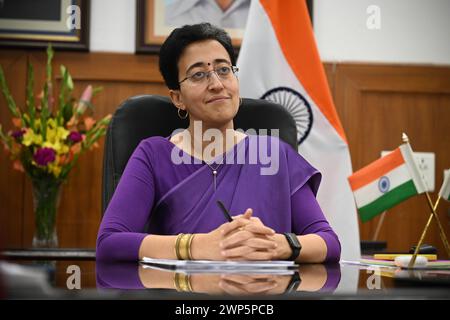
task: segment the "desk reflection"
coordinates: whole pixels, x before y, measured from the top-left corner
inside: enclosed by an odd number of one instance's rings
[[[341,276],[339,264],[328,265],[318,264],[301,265],[297,270],[293,270],[288,274],[265,274],[261,273],[255,274],[227,273],[195,273],[189,274],[181,271],[165,270],[135,263],[112,263],[97,261],[96,266],[96,272],[97,288],[108,289],[167,289],[177,291],[198,293],[214,295],[273,295],[292,294],[296,292],[333,292],[339,284]]]

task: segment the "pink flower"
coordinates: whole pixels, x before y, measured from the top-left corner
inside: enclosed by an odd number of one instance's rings
[[[92,97],[93,90],[91,85],[88,85],[84,91],[81,97],[80,101],[90,102],[90,101]]]
[[[55,159],[56,154],[55,150],[51,148],[44,147],[38,149],[33,156],[34,161],[39,165],[41,166],[45,166],[49,163],[50,163],[56,160]]]
[[[92,97],[93,92],[92,87],[90,84],[89,86],[87,86],[82,95],[78,104],[77,111],[77,112],[79,115],[83,114],[87,107]]]

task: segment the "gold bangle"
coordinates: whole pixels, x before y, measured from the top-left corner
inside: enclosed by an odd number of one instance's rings
[[[187,250],[188,258],[189,260],[193,260],[191,250],[191,246],[193,239],[195,235],[196,234],[191,234],[188,240],[188,245]]]
[[[184,247],[184,242],[183,240],[185,236],[185,234],[184,234],[180,236],[179,247],[178,245],[179,254],[179,258],[180,260],[184,260],[184,252],[183,252],[184,250],[183,245]]]
[[[190,281],[190,275],[178,273],[175,273],[174,278],[174,285],[177,291],[180,292],[192,292],[192,287]]]
[[[193,292],[190,279],[191,279],[191,275],[185,275],[186,278],[185,278],[188,290],[190,291],[188,292]]]
[[[188,260],[188,242],[190,235],[191,234],[183,234],[180,239],[179,245],[179,249],[180,257],[182,260]]]
[[[177,273],[174,273],[174,279],[173,277],[174,285],[174,286],[179,293],[181,290],[179,283],[179,275],[181,274]]]
[[[178,234],[178,235],[176,239],[175,247],[175,251],[177,259],[181,260],[182,258],[180,252],[180,243],[181,239],[184,235],[185,234],[182,233]]]

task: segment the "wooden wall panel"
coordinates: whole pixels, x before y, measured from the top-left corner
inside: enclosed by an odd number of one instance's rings
[[[25,178],[23,174],[15,170],[12,170],[12,164],[8,156],[3,150],[3,146],[0,142],[0,245],[3,243],[12,246],[22,247],[23,221],[23,191]],[[0,51],[0,62],[6,77],[11,93],[14,97],[17,105],[23,105],[25,99],[26,67],[27,55],[22,51]],[[12,125],[10,113],[7,107],[6,101],[1,93],[0,102],[0,123],[5,133],[12,129]]]
[[[450,167],[450,139],[449,128],[450,110],[450,68],[418,66],[400,66],[341,64],[336,68],[335,85],[335,102],[348,138],[354,170],[359,169],[380,157],[381,150],[392,150],[402,143],[401,138],[402,132],[407,132],[414,151],[436,152],[436,182],[435,192],[430,195],[435,201],[443,178],[443,169]],[[420,196],[408,200],[388,211],[378,239],[388,241],[388,250],[408,250],[411,245],[417,242],[428,218],[429,212],[425,196]],[[379,217],[368,222],[360,225],[361,239],[372,240]],[[441,254],[445,252],[434,221],[425,241],[436,246]],[[449,228],[448,204],[443,202],[437,211],[448,236]]]
[[[415,151],[431,151],[436,153],[436,190],[441,186],[443,169],[450,166],[448,123],[450,116],[450,68],[442,67],[357,64],[333,64],[325,63],[325,70],[336,106],[348,138],[354,169],[358,169],[379,157],[380,151],[394,148],[400,144],[400,135],[403,130],[409,134]],[[56,86],[60,80],[58,75],[60,63],[67,66],[74,79],[76,89],[75,94],[79,96],[86,85],[104,86],[104,90],[94,100],[96,118],[114,112],[121,102],[136,94],[156,94],[167,95],[167,91],[159,74],[157,57],[153,55],[144,55],[97,53],[57,52],[54,59]],[[83,155],[64,186],[58,218],[58,233],[61,247],[94,247],[101,216],[101,184],[103,149],[103,140],[97,149]],[[33,233],[33,220],[30,183],[23,175],[11,169],[11,164],[2,151],[0,157],[0,221],[7,246],[30,246]],[[388,242],[389,250],[407,250],[418,238],[428,215],[425,200],[419,197],[410,200],[389,211],[379,237]],[[25,89],[26,61],[31,61],[35,66],[37,93],[42,83],[45,70],[45,54],[37,51],[11,51],[5,50],[0,53],[0,63],[6,68],[8,80],[13,83],[12,89],[23,105]],[[371,240],[378,218],[361,226],[361,239]],[[444,202],[438,212],[448,233],[449,227],[448,204]],[[435,245],[443,252],[434,223],[426,241]],[[10,117],[2,98],[0,98],[0,122],[6,126]]]

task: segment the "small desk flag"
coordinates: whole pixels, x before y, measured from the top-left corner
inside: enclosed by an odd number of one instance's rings
[[[362,222],[365,222],[386,210],[415,195],[423,193],[426,191],[425,185],[415,162],[411,148],[408,143],[404,143],[392,152],[356,172],[348,178]]]

